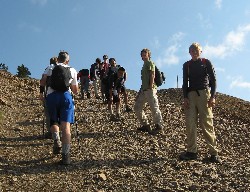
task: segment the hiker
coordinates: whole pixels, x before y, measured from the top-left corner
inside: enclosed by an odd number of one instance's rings
[[[104,103],[107,103],[105,94],[106,90],[106,83],[104,78],[107,70],[109,68],[108,57],[107,55],[103,55],[103,62],[101,63],[100,72],[101,85],[101,89],[102,99]]]
[[[110,115],[110,120],[112,121],[121,120],[120,109],[120,96],[122,84],[124,83],[124,79],[125,69],[122,67],[120,67],[116,73],[112,73],[109,78],[108,81],[107,87],[108,87],[107,99],[108,103],[108,108]],[[114,114],[113,115],[112,104],[116,104],[116,114]]]
[[[90,97],[89,86],[90,78],[89,73],[89,69],[82,69],[82,71],[81,69],[77,75],[77,79],[79,80],[80,78],[81,92],[81,98],[84,99],[84,92],[86,93],[88,100]]]
[[[101,63],[101,59],[99,58],[97,58],[94,64],[91,65],[90,72],[90,80],[93,81],[94,91],[96,99],[100,99],[99,92],[99,91],[101,88],[100,73]]]
[[[50,75],[50,83],[48,88],[46,100],[49,112],[50,117],[50,121],[52,136],[54,141],[53,150],[53,154],[59,154],[62,147],[62,164],[67,165],[71,163],[70,154],[70,147],[71,139],[70,124],[74,122],[74,104],[72,96],[71,91],[75,94],[78,92],[77,71],[73,68],[69,66],[69,55],[66,51],[61,51],[58,56],[58,64],[55,66],[51,66],[47,68],[40,83],[40,97],[42,97],[46,80]],[[62,142],[60,139],[59,130],[59,126],[62,133]]]
[[[48,108],[46,104],[46,100],[42,100],[44,105],[44,111],[46,126],[47,130],[44,136],[47,139],[52,139],[52,135],[50,129],[50,119],[48,111]],[[53,57],[51,58],[50,59],[50,63],[49,67],[53,66],[57,64],[57,57]],[[46,99],[46,96],[48,88],[48,84],[49,78],[47,78],[45,87],[45,91],[44,91],[42,99],[44,96]],[[43,74],[41,79],[42,79],[44,74]],[[45,72],[47,69],[46,67]]]
[[[141,57],[144,62],[141,72],[141,80],[142,82],[141,87],[136,98],[135,103],[134,110],[139,121],[142,126],[137,129],[138,131],[147,132],[150,134],[155,135],[162,131],[162,117],[158,102],[157,93],[157,87],[154,81],[155,73],[155,65],[153,61],[151,61],[151,51],[146,48],[141,50]],[[149,106],[153,117],[153,123],[154,125],[152,129],[144,112],[143,109],[144,107],[147,102]]]
[[[188,61],[183,64],[183,86],[184,104],[186,125],[187,143],[187,151],[183,153],[179,156],[181,160],[192,160],[197,159],[197,131],[198,117],[199,119],[199,123],[208,146],[210,155],[210,161],[219,163],[221,161],[218,155],[217,145],[215,133],[213,123],[213,116],[212,109],[215,105],[216,83],[216,78],[215,71],[211,62],[207,59],[200,58],[202,52],[202,48],[199,43],[193,43],[189,48],[189,52],[192,59]]]
[[[109,61],[110,66],[107,70],[105,74],[106,82],[109,80],[107,80],[111,74],[119,72],[118,71],[118,69],[122,66],[118,65],[117,64],[115,58],[110,58]],[[125,85],[125,82],[127,78],[127,74],[125,70],[124,79],[123,77],[124,81],[121,86],[121,93],[123,94],[125,105],[125,111],[128,112],[132,111],[133,110],[129,107],[128,102],[128,96]],[[109,89],[106,89],[106,91],[109,91]]]

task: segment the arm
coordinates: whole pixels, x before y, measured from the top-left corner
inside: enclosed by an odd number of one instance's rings
[[[73,72],[71,72],[73,80],[72,81],[70,85],[70,87],[71,91],[75,94],[77,94],[78,90],[77,74],[76,70],[72,68],[71,67],[72,71]]]
[[[207,72],[209,76],[209,81],[211,88],[211,97],[215,97],[217,84],[216,83],[216,76],[215,71],[213,67],[213,66],[209,60],[207,60]]]
[[[78,85],[71,85],[70,87],[73,93],[76,94],[77,94],[78,90]]]
[[[183,66],[183,85],[182,87],[184,99],[184,107],[186,110],[189,106],[188,91],[188,68],[187,70],[188,66],[188,63],[184,63]]]
[[[149,82],[149,89],[152,89],[153,87],[154,79],[155,75],[155,71],[150,71]]]
[[[211,88],[211,96],[209,100],[208,101],[208,107],[214,107],[215,105],[215,97],[217,84],[216,81],[216,76],[215,71],[213,67],[213,66],[209,60],[208,59],[207,66],[207,72],[209,76],[209,81]]]
[[[183,84],[182,88],[183,90],[183,94],[184,98],[188,98],[187,94],[188,96],[188,68],[187,70],[188,66],[188,63],[187,62],[183,64]]]
[[[40,82],[40,92],[39,96],[40,100],[44,100],[44,93],[46,84],[47,76],[46,74],[43,74],[41,79]]]

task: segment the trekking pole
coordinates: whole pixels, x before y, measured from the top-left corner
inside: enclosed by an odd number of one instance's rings
[[[45,133],[46,119],[46,94],[44,91],[43,95],[44,93],[44,100],[42,101],[43,103],[43,109],[44,107],[43,114],[43,128],[42,132],[44,139],[45,137]]]
[[[179,88],[178,85],[178,74],[177,77],[177,88]]]
[[[43,94],[44,96],[44,100],[42,101],[43,103],[43,109],[44,107],[43,114],[43,128],[42,132],[44,139],[45,137],[45,126],[47,129],[46,125],[47,127],[47,110],[49,110],[45,107],[47,107],[46,104],[46,98],[47,88],[46,88]]]
[[[80,143],[80,137],[78,127],[78,123],[76,113],[76,101],[74,95],[71,96],[73,96],[74,104],[74,110],[75,124],[74,122],[75,126],[76,136],[78,144],[78,149],[80,153],[80,146],[81,148]]]
[[[43,125],[42,134],[44,138],[45,136],[45,124],[46,124],[45,120],[46,122],[45,117],[45,105],[43,104],[44,109],[43,112]]]

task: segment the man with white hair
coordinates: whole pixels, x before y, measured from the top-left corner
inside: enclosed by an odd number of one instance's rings
[[[62,147],[62,165],[68,165],[71,163],[70,156],[70,147],[71,139],[70,124],[74,122],[74,104],[71,92],[75,94],[78,92],[77,71],[73,68],[69,66],[69,55],[66,51],[61,51],[58,56],[58,64],[47,68],[44,73],[42,78],[40,82],[40,98],[43,99],[44,85],[45,87],[47,77],[50,76],[50,80],[46,100],[50,117],[50,122],[52,137],[54,141],[53,152],[55,154],[59,154]],[[62,141],[60,141],[59,128],[62,132]]]

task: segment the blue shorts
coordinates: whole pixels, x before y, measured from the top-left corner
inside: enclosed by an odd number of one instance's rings
[[[74,102],[72,98],[72,96],[70,92],[66,91],[67,92],[54,92],[48,95],[46,99],[47,104],[50,118],[51,120],[51,125],[56,124],[60,124],[61,121],[72,123],[74,123]]]

